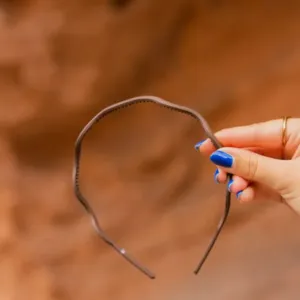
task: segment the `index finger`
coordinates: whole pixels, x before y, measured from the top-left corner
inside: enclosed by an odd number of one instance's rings
[[[256,147],[263,148],[267,150],[271,150],[277,149],[281,151],[282,147],[282,119],[278,119],[265,122],[257,123],[245,126],[241,126],[230,128],[223,129],[215,133],[216,138],[222,143],[224,147],[233,147],[237,148]],[[216,150],[210,139],[206,139],[201,144],[199,143],[194,147],[200,149],[198,150],[205,154],[210,154]]]

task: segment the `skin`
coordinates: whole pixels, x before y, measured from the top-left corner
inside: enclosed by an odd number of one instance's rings
[[[259,201],[271,200],[285,203],[297,213],[300,215],[300,118],[289,118],[287,124],[286,136],[287,141],[284,147],[282,144],[282,119],[273,120],[265,122],[249,125],[224,129],[214,134],[225,147],[218,150],[231,155],[233,159],[233,165],[227,168],[216,165],[219,171],[216,179],[220,183],[226,183],[226,173],[233,173],[233,183],[230,187],[231,192],[237,194],[240,202]],[[209,139],[208,139],[203,142],[199,148],[201,155],[210,156],[217,151]]]

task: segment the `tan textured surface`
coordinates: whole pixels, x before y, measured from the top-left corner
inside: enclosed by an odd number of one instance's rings
[[[205,115],[214,130],[227,126],[245,124],[286,115],[299,115],[300,45],[300,1],[239,1],[148,0],[138,1],[74,1],[3,1],[0,7],[0,144],[1,178],[0,183],[1,203],[0,234],[0,299],[11,300],[90,299],[126,300],[263,299],[299,299],[300,252],[299,219],[287,209],[271,204],[239,205],[234,201],[228,225],[201,274],[195,278],[193,271],[217,223],[223,208],[223,187],[213,184],[213,166],[194,151],[192,146],[204,136],[199,126],[183,116],[149,105],[129,109],[107,118],[90,135],[85,144],[82,174],[83,189],[99,213],[103,226],[116,240],[155,272],[158,278],[152,282],[138,272],[96,237],[85,214],[74,198],[71,183],[74,140],[84,124],[105,105],[141,94],[154,94],[175,102],[191,106]],[[113,8],[112,2],[120,4]]]

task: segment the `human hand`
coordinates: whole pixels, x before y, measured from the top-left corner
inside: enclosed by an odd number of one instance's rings
[[[215,134],[216,138],[225,146],[216,150],[209,138],[196,144],[195,148],[205,155],[209,155],[212,162],[218,166],[215,175],[215,180],[220,183],[226,183],[227,179],[227,173],[233,174],[233,179],[228,184],[228,189],[235,194],[240,201],[244,202],[261,199],[268,200],[282,201],[289,205],[293,210],[300,214],[300,118],[289,118],[287,122],[286,135],[286,142],[284,146],[282,143],[282,129],[283,123],[282,119],[274,120],[256,124],[225,129],[220,131]]]

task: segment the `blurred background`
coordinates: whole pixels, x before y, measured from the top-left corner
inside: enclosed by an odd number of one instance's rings
[[[1,168],[0,251],[0,300],[64,300],[95,299],[120,300],[273,299],[299,299],[300,251],[300,219],[286,207],[267,202],[242,205],[233,197],[232,211],[221,236],[199,275],[195,276],[193,271],[202,256],[223,212],[225,187],[216,185],[213,180],[214,166],[194,150],[194,145],[205,137],[201,126],[186,116],[149,104],[132,107],[109,116],[99,123],[84,141],[81,180],[83,192],[96,210],[102,226],[119,244],[156,274],[157,278],[152,281],[135,269],[97,237],[86,214],[74,196],[71,181],[75,141],[81,129],[95,114],[106,106],[124,99],[144,94],[155,95],[197,110],[206,118],[214,131],[231,126],[249,124],[287,115],[298,116],[300,111],[300,17],[300,1],[160,0],[77,0],[68,1],[31,0],[3,0],[0,4],[0,151]]]

